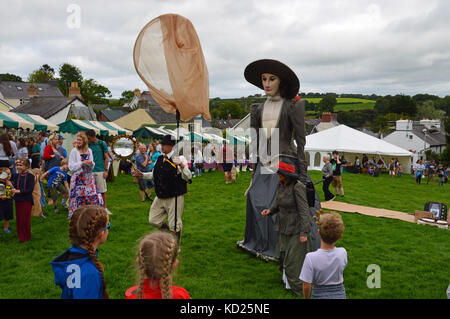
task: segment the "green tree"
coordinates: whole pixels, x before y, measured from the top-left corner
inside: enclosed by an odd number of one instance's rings
[[[446,148],[441,152],[439,159],[441,164],[445,165],[446,166],[450,165],[450,144],[447,144]]]
[[[219,111],[216,107],[214,110],[213,108],[210,112],[212,119],[213,120],[219,119]]]
[[[380,135],[381,136],[388,132],[389,130],[389,123],[387,117],[384,115],[378,115],[375,119],[375,120],[371,122],[371,130],[374,132],[378,132]]]
[[[425,94],[417,94],[412,97],[417,103],[422,103],[426,101],[433,101],[441,99],[439,97],[435,95]]]
[[[447,149],[449,144],[450,146],[450,117],[448,117],[443,120],[444,127],[446,134],[446,139]]]
[[[66,63],[65,63],[60,66],[59,71],[58,87],[63,94],[63,95],[67,96],[68,94],[68,87],[70,87],[71,82],[77,82],[80,88],[84,80],[83,79],[82,74],[80,70],[80,69],[73,65]]]
[[[377,99],[374,107],[374,112],[375,110],[376,114],[384,115],[388,113],[389,108],[390,104],[390,98],[388,98],[382,97],[384,98],[379,98]]]
[[[7,73],[2,73],[4,74],[0,74],[0,77],[1,81],[22,82],[23,82],[22,78],[19,76],[13,74]]]
[[[335,104],[336,106],[337,100],[335,94],[328,94],[324,97],[323,97],[317,105],[317,110],[322,113],[323,112],[333,112],[334,108]]]
[[[434,105],[435,104],[432,100],[428,100],[419,105],[418,108],[417,113],[417,117],[419,120],[422,119],[441,119],[445,117],[445,111],[440,109],[436,109]]]
[[[307,102],[309,101],[305,99],[304,101],[305,103],[305,111],[315,111],[316,109],[316,104],[312,102]]]
[[[81,88],[81,94],[84,100],[88,104],[108,104],[106,97],[111,97],[111,93],[109,89],[99,84],[93,79],[89,79],[82,82]]]
[[[244,115],[243,109],[241,107],[238,102],[232,101],[224,101],[220,106],[218,110],[218,115],[220,119],[228,119],[229,114],[233,119],[238,119],[243,117]]]
[[[133,99],[134,95],[134,91],[128,90],[121,92],[121,95],[124,100],[124,101],[129,102]]]
[[[450,96],[447,96],[439,100],[435,101],[435,104],[436,108],[443,110],[446,112],[446,116],[450,116]]]
[[[28,78],[28,82],[37,83],[46,83],[50,80],[54,78],[54,73],[55,73],[54,69],[49,66],[48,64],[44,64],[38,69],[29,74]]]
[[[401,94],[394,96],[391,101],[389,107],[389,113],[394,113],[408,115],[412,117],[416,115],[417,113],[417,103],[409,96]]]

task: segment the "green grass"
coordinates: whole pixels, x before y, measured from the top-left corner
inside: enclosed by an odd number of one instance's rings
[[[425,178],[420,185],[416,185],[414,179],[414,175],[404,175],[400,177],[391,178],[385,173],[376,178],[365,175],[358,175],[350,173],[343,173],[342,178],[345,196],[337,200],[354,204],[394,210],[403,212],[413,214],[415,210],[423,210],[426,202],[430,201],[443,202],[450,208],[450,185],[446,184],[442,187],[438,187],[436,178],[434,183],[427,185]],[[317,171],[310,171],[309,173],[313,181],[319,181],[322,177],[321,172]],[[322,184],[317,184],[316,189],[322,202],[324,199],[322,188]],[[334,192],[333,188],[330,184],[330,190]]]
[[[352,98],[344,98],[338,97],[337,99],[336,97],[337,103],[341,104],[358,103],[367,103],[371,102],[375,103],[375,101],[366,99]],[[308,102],[317,103],[319,103],[322,98],[305,98]]]
[[[354,110],[371,109],[373,109],[375,105],[376,101],[372,100],[365,99],[349,98],[337,98],[337,103],[334,107],[334,112]],[[319,103],[322,98],[305,98],[308,102],[317,103]]]
[[[182,249],[179,266],[174,277],[174,283],[187,289],[192,298],[265,298],[284,299],[293,297],[283,286],[276,264],[257,259],[237,247],[236,242],[243,239],[245,228],[245,198],[243,194],[250,181],[251,173],[240,173],[237,184],[225,185],[222,172],[213,172],[194,179],[186,196],[183,217]],[[448,242],[450,233],[446,230],[399,221],[353,214],[342,213],[345,225],[344,238],[337,244],[347,249],[349,262],[344,274],[347,298],[446,298],[445,292],[449,283],[448,257],[450,253]],[[67,216],[65,211],[55,214],[46,208],[48,219],[32,218],[32,240],[26,243],[19,243],[16,233],[15,221],[11,221],[11,234],[0,233],[0,246],[2,257],[0,261],[0,298],[60,298],[60,288],[55,286],[50,261],[70,246],[67,231]],[[108,241],[99,248],[99,259],[104,265],[108,292],[111,298],[123,298],[125,290],[136,283],[135,272],[136,245],[139,238],[153,230],[148,221],[149,203],[140,203],[138,189],[131,177],[120,175],[114,182],[108,184],[108,206],[113,213]],[[378,178],[348,174],[343,174],[343,182],[346,194],[342,201],[410,212],[423,208],[425,201],[448,201],[448,185],[440,189],[435,185],[415,185],[412,177],[407,176],[391,180],[385,174]],[[374,263],[381,267],[381,289],[367,289],[367,266]],[[320,178],[319,172],[309,172],[315,182]],[[319,184],[317,190],[323,200],[323,195]]]

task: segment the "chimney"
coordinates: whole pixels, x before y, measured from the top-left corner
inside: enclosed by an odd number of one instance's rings
[[[27,90],[27,95],[30,97],[37,96],[39,95],[39,91],[35,84],[34,83],[30,83],[30,84]]]
[[[141,95],[140,91],[137,87],[134,91],[134,95],[138,97],[142,96]]]
[[[231,114],[228,114],[228,120],[229,120],[233,119],[231,118]]]
[[[337,113],[323,112],[322,115],[322,122],[331,122],[332,120],[337,121]]]
[[[329,112],[323,112],[322,115],[322,122],[331,122],[331,113]]]
[[[81,95],[81,91],[78,85],[78,82],[71,82],[71,86],[69,88],[68,93],[68,97],[77,97],[82,98]]]

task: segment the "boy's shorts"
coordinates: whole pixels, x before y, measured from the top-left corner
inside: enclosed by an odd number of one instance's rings
[[[334,187],[341,188],[342,186],[342,178],[339,174],[338,176],[333,176],[332,186]]]
[[[93,172],[97,189],[99,193],[106,193],[107,191],[106,179],[103,176],[104,172]]]
[[[50,197],[56,204],[56,202],[58,198],[60,192],[62,196],[63,195],[67,193],[67,190],[64,184],[60,184],[55,187],[50,187],[49,189]]]

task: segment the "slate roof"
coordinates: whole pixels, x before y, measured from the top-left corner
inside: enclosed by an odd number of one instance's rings
[[[213,125],[212,123],[213,127],[215,127],[221,129],[231,128],[233,127],[241,121],[243,119],[232,119],[230,120],[214,120]]]
[[[109,108],[109,105],[105,104],[90,104],[91,107],[99,110],[104,110]]]
[[[140,98],[141,100],[145,100],[147,102],[151,105],[155,105],[159,106],[159,104],[154,99],[151,95],[149,91],[143,91]]]
[[[84,105],[84,102],[77,97],[32,97],[29,102],[19,106],[11,112],[30,114],[38,115],[46,119],[47,119],[60,111],[66,107],[70,104],[76,99],[80,100]],[[78,107],[72,110],[75,116],[79,117],[83,117],[87,120],[95,120],[96,118],[95,114],[91,107],[85,106],[87,107]]]
[[[109,121],[114,121],[119,118],[127,114],[128,114],[128,112],[120,110],[105,109],[100,111],[100,113],[104,115]]]
[[[426,135],[426,143],[430,144],[432,146],[446,145],[446,136],[444,129],[439,130],[438,128],[437,130],[433,131],[428,131]],[[417,136],[423,140],[425,140],[425,135],[422,130],[426,127],[423,124],[413,123],[413,127],[412,132]]]
[[[313,119],[306,119],[305,122],[305,127],[306,135],[308,135],[312,134],[314,129],[317,125],[321,123],[321,119],[315,118]]]
[[[27,82],[20,82],[0,81],[0,91],[4,97],[8,99],[15,98],[19,99],[22,98],[29,98],[27,91],[31,83]],[[57,86],[57,81],[51,81],[47,83],[33,83],[38,88],[39,96],[48,97],[62,97],[63,95]]]
[[[165,112],[160,106],[148,106],[146,110],[146,111],[153,120],[158,124],[171,124],[176,123],[176,115],[174,114]],[[202,127],[210,127],[211,123],[205,119],[201,118],[202,122]],[[183,123],[194,123],[195,119],[197,118],[192,118],[192,119],[186,122],[182,121],[179,122]]]
[[[433,130],[428,130],[428,131],[426,135],[426,143],[430,144],[432,146],[439,146],[446,145],[446,133],[441,123],[441,128],[439,129],[437,128]],[[425,134],[423,133],[423,129],[427,127],[426,126],[414,120],[413,124],[412,133],[421,139],[425,141]],[[392,131],[384,137],[386,137],[396,131]]]

